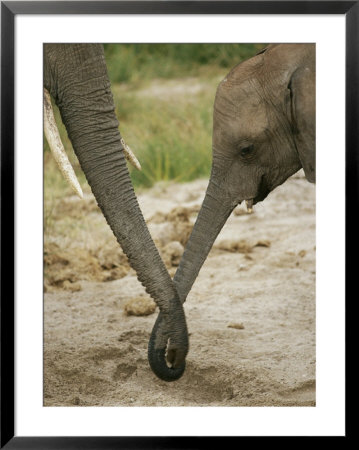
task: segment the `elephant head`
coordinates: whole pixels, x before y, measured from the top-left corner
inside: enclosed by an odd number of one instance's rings
[[[211,176],[202,206],[174,278],[174,282],[181,301],[184,302],[215,240],[233,209],[243,201],[247,202],[247,208],[265,199],[268,194],[302,167],[309,182],[315,182],[315,45],[284,44],[269,46],[254,57],[234,67],[219,85],[215,99],[213,121],[213,156]],[[160,314],[151,337],[153,340],[158,332],[157,328],[161,322]]]
[[[184,369],[184,365],[179,364],[177,359],[183,362],[188,349],[187,329],[182,305],[166,268],[153,242],[143,217],[134,192],[124,156],[124,143],[119,131],[105,60],[103,47],[99,45],[85,44],[45,44],[44,49],[44,87],[49,91],[59,108],[63,122],[76,154],[97,202],[114,234],[126,254],[140,281],[157,304],[163,317],[160,336],[153,344],[153,351],[158,357],[155,361],[151,361],[151,366],[156,373],[163,378],[171,378],[173,373],[177,377]],[[175,356],[172,369],[166,366],[166,374],[161,376],[161,364],[157,366],[156,361],[163,361],[168,340],[174,349]]]

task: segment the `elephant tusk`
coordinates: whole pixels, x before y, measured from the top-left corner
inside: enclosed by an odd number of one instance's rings
[[[137,170],[141,170],[142,168],[140,163],[131,149],[125,142],[123,138],[121,138],[121,142],[124,148],[124,153],[126,158]]]
[[[80,198],[83,198],[83,193],[73,168],[68,158],[62,143],[54,115],[49,92],[44,87],[44,131],[51,151],[63,175],[70,185]]]
[[[249,199],[251,200],[246,200],[247,212],[249,214],[253,213],[253,199]]]

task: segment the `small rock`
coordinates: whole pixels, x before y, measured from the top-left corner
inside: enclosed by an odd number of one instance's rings
[[[271,243],[269,240],[260,240],[254,245],[257,246],[266,247],[270,247]]]
[[[240,329],[244,329],[245,328],[243,324],[244,323],[231,323],[227,325],[228,328],[232,328],[240,330]]]
[[[77,396],[72,399],[72,404],[77,406],[80,405],[81,402],[79,397]]]
[[[129,270],[128,268],[123,266],[119,266],[110,270],[104,270],[102,276],[103,281],[111,281],[123,278],[124,277],[128,274]]]

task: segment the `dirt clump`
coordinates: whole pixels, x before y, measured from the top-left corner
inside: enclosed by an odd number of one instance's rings
[[[111,281],[123,278],[129,272],[129,265],[125,256],[120,248],[112,249],[112,251],[101,249],[97,251],[79,247],[64,249],[54,242],[44,244],[44,265],[45,287],[53,287],[73,291],[77,291],[82,288],[76,283],[79,281]]]
[[[53,214],[55,219],[62,218],[65,216],[75,218],[83,218],[87,214],[94,212],[101,212],[98,206],[94,196],[90,193],[84,193],[84,198],[82,199],[74,195],[66,197],[61,198],[57,203],[54,209]]]
[[[215,248],[225,251],[235,253],[239,253],[248,254],[252,251],[254,247],[270,247],[271,243],[269,240],[259,240],[253,243],[251,243],[245,240],[239,240],[225,239],[215,244]]]
[[[172,209],[169,213],[157,212],[148,220],[148,223],[158,224],[162,224],[165,226],[161,230],[160,236],[156,239],[156,243],[159,243],[159,246],[163,247],[173,241],[178,241],[183,246],[185,246],[191,233],[194,222],[194,215],[199,212],[200,207],[197,205],[192,207],[186,207],[178,206]]]
[[[247,241],[243,240],[233,240],[228,239],[220,241],[218,244],[215,245],[216,248],[222,250],[235,253],[249,253],[253,250],[253,245],[249,244]]]
[[[173,267],[177,267],[179,264],[182,255],[184,251],[184,247],[183,246],[180,242],[176,241],[172,241],[162,248],[160,252],[163,260],[167,268],[169,269]]]
[[[155,302],[150,298],[140,296],[131,299],[127,301],[124,307],[124,311],[128,316],[132,315],[137,316],[146,316],[154,313],[156,306]]]
[[[81,284],[79,283],[73,283],[68,280],[64,280],[62,285],[63,289],[64,289],[71,292],[77,292],[81,290],[82,288]]]

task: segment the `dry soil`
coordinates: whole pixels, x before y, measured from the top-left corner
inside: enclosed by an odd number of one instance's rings
[[[44,355],[44,406],[315,406],[315,187],[305,180],[303,172],[299,172],[276,190],[262,203],[255,206],[253,214],[247,214],[243,205],[236,209],[221,232],[186,301],[185,309],[190,336],[190,347],[185,375],[179,380],[170,384],[160,380],[150,371],[147,359],[147,345],[150,333],[158,312],[140,284],[104,220],[91,194],[87,192],[84,201],[71,196],[55,202],[45,236]],[[139,201],[152,235],[160,250],[172,277],[204,196],[207,180],[199,180],[188,184],[160,184],[138,196]]]

